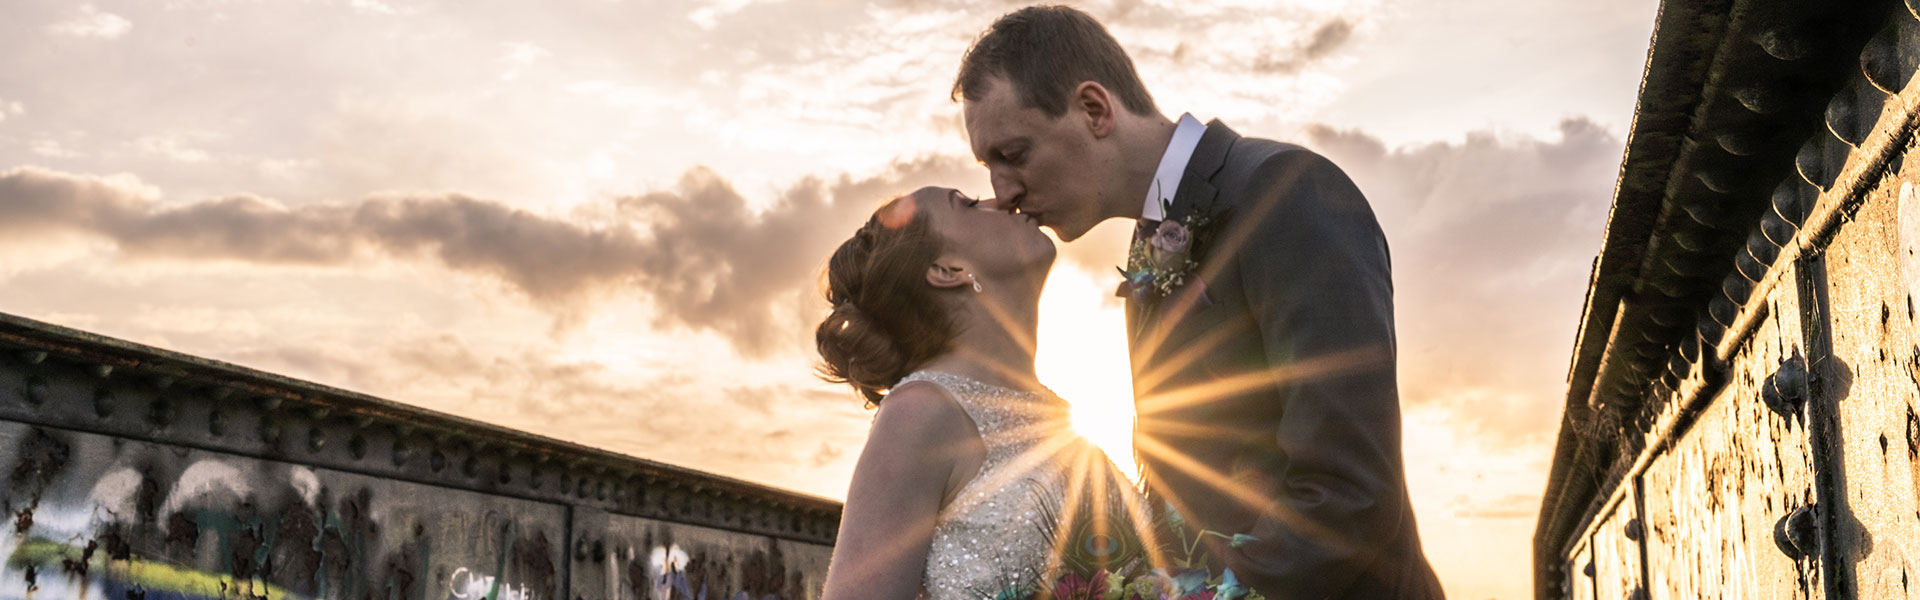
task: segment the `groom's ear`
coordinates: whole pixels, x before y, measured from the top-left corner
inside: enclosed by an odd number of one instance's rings
[[[1074,89],[1070,105],[1076,111],[1084,115],[1089,132],[1096,138],[1104,138],[1112,134],[1115,126],[1115,105],[1112,97],[1100,82],[1084,81]]]
[[[948,262],[937,262],[929,266],[926,276],[927,283],[937,288],[944,289],[955,288],[972,285],[972,280],[968,276],[969,272],[962,266]]]

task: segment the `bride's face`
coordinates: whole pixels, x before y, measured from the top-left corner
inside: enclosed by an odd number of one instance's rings
[[[1043,280],[1056,255],[1056,248],[1032,217],[993,208],[992,203],[979,201],[950,188],[928,187],[916,191],[910,196],[920,211],[926,213],[932,228],[945,241],[946,253],[971,261],[981,277],[998,279],[1036,277]]]

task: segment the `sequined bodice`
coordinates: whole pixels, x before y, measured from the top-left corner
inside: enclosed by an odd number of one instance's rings
[[[978,428],[987,453],[979,471],[938,515],[924,579],[925,597],[935,600],[992,598],[998,591],[1034,581],[1047,563],[1051,545],[1041,526],[1050,506],[1061,506],[1072,457],[1086,454],[1066,451],[1065,444],[1085,443],[1068,431],[1068,405],[1050,392],[1023,392],[982,383],[965,377],[935,371],[919,371],[900,382],[926,381],[943,386],[964,409]]]

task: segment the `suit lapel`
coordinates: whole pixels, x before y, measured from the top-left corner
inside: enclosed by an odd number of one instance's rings
[[[1190,159],[1165,216],[1166,220],[1179,222],[1194,214],[1215,214],[1215,204],[1218,192],[1212,180],[1225,164],[1227,155],[1233,145],[1241,136],[1216,119],[1209,123]],[[1126,301],[1129,340],[1137,352],[1141,334],[1149,330],[1157,320],[1157,315],[1163,311],[1148,311],[1145,304],[1129,297]]]
[[[1213,179],[1225,165],[1227,154],[1240,136],[1217,119],[1209,122],[1188,163],[1172,202],[1172,206],[1167,216],[1169,220],[1179,220],[1196,213],[1211,214],[1217,194]]]

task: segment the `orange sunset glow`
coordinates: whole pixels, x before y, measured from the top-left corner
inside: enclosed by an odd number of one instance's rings
[[[886,199],[932,184],[993,196],[949,93],[961,54],[983,27],[1018,3],[960,1],[570,0],[518,3],[425,0],[19,0],[0,10],[0,311],[287,375],[595,447],[832,498],[843,498],[874,414],[852,390],[820,381],[812,331],[827,311],[818,286],[828,255]],[[1452,598],[1527,598],[1531,537],[1565,392],[1566,360],[1617,174],[1657,3],[1554,0],[1117,0],[1081,3],[1128,49],[1162,111],[1224,121],[1241,133],[1300,144],[1332,158],[1367,195],[1391,246],[1407,478],[1426,551]],[[1060,251],[1041,300],[1037,368],[1043,383],[1073,404],[1072,427],[1135,477],[1134,453],[1177,456],[1177,449],[1131,443],[1134,407],[1122,302],[1113,295],[1132,225],[1112,220]],[[1192,403],[1252,382],[1231,380],[1141,401],[1150,408]],[[1263,378],[1312,377],[1374,356],[1329,356]]]

